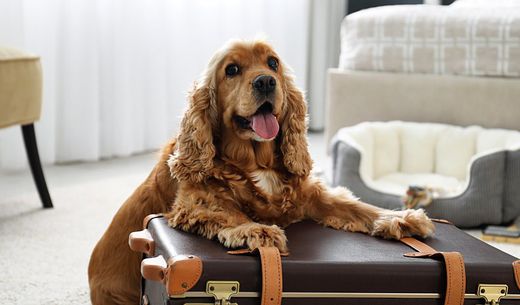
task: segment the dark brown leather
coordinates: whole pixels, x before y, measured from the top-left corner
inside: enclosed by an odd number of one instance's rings
[[[402,255],[411,249],[403,243],[369,236],[365,234],[345,232],[324,227],[309,221],[290,225],[285,231],[289,241],[290,255],[282,260],[284,292],[354,292],[358,293],[375,292],[398,293],[444,293],[446,287],[445,268],[443,262],[436,260],[409,258]],[[261,268],[256,257],[246,255],[234,256],[227,254],[227,249],[217,242],[192,234],[171,229],[164,218],[157,218],[150,221],[148,228],[156,243],[156,255],[163,255],[166,259],[179,254],[196,254],[204,263],[204,269],[198,282],[190,291],[205,291],[205,285],[208,280],[232,280],[240,282],[240,291],[251,291],[262,292]],[[501,283],[509,285],[509,294],[520,294],[512,270],[512,262],[517,259],[471,236],[451,225],[436,223],[436,234],[422,242],[436,250],[445,252],[458,251],[464,256],[466,275],[466,293],[475,294],[479,283]],[[442,305],[443,300],[428,299],[416,300],[383,300],[376,302],[370,299],[352,299],[347,302],[354,304],[403,304]],[[162,295],[166,287],[145,281],[145,292],[150,300],[150,304],[165,304]],[[334,299],[322,300],[311,299],[307,300],[283,298],[283,304],[308,304],[312,305],[325,304],[339,304],[344,303]],[[211,302],[211,298],[171,300],[170,304],[181,304],[193,302]],[[238,304],[243,305],[259,303],[259,299],[240,298]],[[478,299],[466,299],[465,305],[483,303]],[[501,300],[501,305],[514,304],[518,300]]]
[[[435,258],[439,258],[443,260],[446,267],[446,281],[445,298],[444,305],[461,305],[464,303],[464,299],[466,284],[466,278],[464,262],[462,255],[458,252],[439,252],[422,242],[412,237],[401,238],[401,241],[418,252],[403,254],[407,257],[413,257],[422,258],[426,257]]]
[[[165,276],[165,284],[169,295],[180,295],[191,289],[198,281],[202,273],[203,268],[201,259],[199,257],[192,255],[176,255],[168,260],[168,267]]]
[[[154,256],[155,248],[155,244],[153,239],[148,230],[144,229],[145,230],[130,233],[129,238],[129,246],[131,250],[138,252],[143,253],[149,256]]]

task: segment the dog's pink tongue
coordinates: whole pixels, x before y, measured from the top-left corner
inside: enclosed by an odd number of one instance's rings
[[[275,116],[271,113],[260,113],[252,116],[252,128],[255,132],[258,135],[264,139],[269,139],[274,138],[277,134],[279,130],[279,125],[277,121]]]

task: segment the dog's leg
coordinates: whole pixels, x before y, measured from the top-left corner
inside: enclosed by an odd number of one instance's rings
[[[196,197],[193,192],[188,196],[184,196],[180,193],[171,212],[165,215],[167,217],[169,225],[187,232],[191,232],[196,233],[210,239],[217,238],[224,246],[232,248],[246,247],[252,249],[263,246],[276,246],[283,252],[287,252],[287,240],[284,231],[276,225],[266,225],[254,222],[231,203],[227,204],[224,202],[215,203],[213,196],[208,204],[207,198]]]
[[[423,210],[415,210],[393,211],[379,208],[362,202],[357,199],[346,189],[342,187],[338,187],[331,189],[324,186],[318,181],[311,188],[314,195],[310,197],[309,206],[307,210],[307,216],[324,225],[339,229],[355,232],[362,232],[381,237],[399,239],[406,236],[417,235],[422,237],[426,237],[432,234],[434,230],[434,225],[426,215]]]

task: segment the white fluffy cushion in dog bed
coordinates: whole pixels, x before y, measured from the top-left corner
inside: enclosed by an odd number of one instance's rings
[[[476,159],[484,155],[500,150],[520,149],[520,132],[516,131],[500,129],[486,129],[478,126],[462,127],[440,124],[393,121],[391,122],[368,122],[359,124],[355,126],[341,129],[336,136],[335,141],[342,141],[359,150],[361,154],[360,175],[366,185],[380,192],[403,196],[410,185],[428,186],[440,190],[441,197],[453,197],[461,194],[469,184],[469,170]]]

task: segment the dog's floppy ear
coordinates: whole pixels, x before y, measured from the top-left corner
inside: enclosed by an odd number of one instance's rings
[[[168,162],[172,176],[177,179],[183,181],[189,181],[193,183],[200,183],[207,177],[213,167],[213,161],[216,151],[213,141],[213,131],[217,129],[218,120],[217,115],[217,107],[215,90],[207,81],[203,81],[202,85],[195,85],[195,87],[189,95],[189,106],[181,122],[180,132],[177,137],[175,148]]]
[[[307,134],[307,106],[302,92],[295,86],[293,78],[289,73],[285,73],[284,91],[285,99],[285,111],[282,126],[282,136],[281,151],[283,155],[284,164],[288,171],[296,175],[303,177],[308,176],[312,168],[312,160],[308,151]]]

